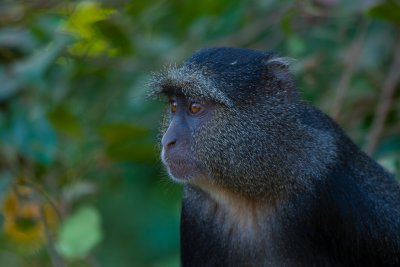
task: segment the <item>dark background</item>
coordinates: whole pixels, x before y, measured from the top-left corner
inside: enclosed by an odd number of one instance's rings
[[[311,1],[253,0],[155,1],[136,0],[74,1],[32,0],[28,1],[1,0],[0,8],[0,266],[14,267],[19,266],[39,267],[48,266],[153,266],[178,267],[180,187],[169,181],[159,161],[157,131],[163,104],[143,99],[150,72],[161,70],[165,65],[179,63],[197,49],[207,46],[232,46],[271,50],[294,59],[293,67],[302,97],[335,118],[356,143],[399,177],[400,167],[400,1],[360,1],[317,0]]]

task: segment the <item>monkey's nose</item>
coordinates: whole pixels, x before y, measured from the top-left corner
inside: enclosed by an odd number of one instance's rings
[[[162,140],[162,145],[164,148],[165,149],[169,149],[174,146],[177,142],[177,138],[168,136],[169,135],[165,135]]]
[[[177,136],[178,138],[176,131],[177,131],[174,127],[170,125],[170,126],[163,136],[161,142],[162,145],[164,149],[171,149],[177,142]]]

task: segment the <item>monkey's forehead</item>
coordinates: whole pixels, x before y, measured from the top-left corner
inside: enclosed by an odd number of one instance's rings
[[[208,101],[212,101],[223,104],[227,106],[232,106],[233,104],[232,100],[216,86],[222,86],[218,85],[211,79],[210,74],[205,68],[201,69],[191,67],[187,65],[180,67],[172,66],[166,67],[161,71],[153,74],[148,85],[149,88],[148,97],[158,97],[164,95],[171,95],[182,94],[191,99],[199,99]]]

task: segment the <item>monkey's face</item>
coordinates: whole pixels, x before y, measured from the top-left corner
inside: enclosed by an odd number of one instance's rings
[[[263,174],[267,168],[271,168],[270,164],[276,165],[270,157],[262,147],[273,142],[262,126],[260,127],[261,122],[254,116],[255,112],[248,105],[242,109],[234,107],[230,108],[222,104],[207,100],[195,100],[182,94],[178,89],[171,93],[167,93],[169,103],[168,118],[165,122],[164,133],[161,141],[162,147],[161,158],[169,174],[174,181],[181,183],[187,183],[204,186],[216,185],[245,193],[253,194],[263,191],[266,185],[270,187]]]
[[[204,176],[206,173],[202,163],[197,159],[196,154],[193,148],[193,137],[195,132],[207,121],[212,117],[215,106],[208,102],[190,100],[181,94],[176,95],[168,95],[169,103],[169,115],[168,126],[161,140],[162,147],[161,158],[170,175],[175,181],[182,182],[186,182],[194,178]]]
[[[264,61],[273,55],[254,51],[249,53],[244,50],[218,49],[205,51],[205,56],[197,53],[182,66],[169,68],[154,76],[150,84],[151,89],[150,94],[154,96],[167,96],[170,104],[168,120],[164,121],[161,158],[172,179],[179,182],[187,182],[195,184],[203,183],[236,189],[241,192],[261,192],[273,186],[272,175],[266,175],[267,170],[275,169],[280,165],[278,152],[273,147],[281,135],[274,139],[274,127],[267,126],[275,123],[282,112],[278,110],[278,115],[274,113],[274,98],[281,93],[270,90],[276,82],[269,70],[267,72]],[[267,146],[272,148],[266,151]],[[269,176],[271,180],[265,180]]]

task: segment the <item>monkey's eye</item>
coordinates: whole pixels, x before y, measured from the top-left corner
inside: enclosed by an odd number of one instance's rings
[[[170,103],[171,112],[174,113],[177,111],[177,102],[175,100],[171,100]]]
[[[195,103],[191,103],[189,107],[189,109],[190,113],[195,114],[199,113],[203,108],[203,106],[201,104],[194,102]]]

